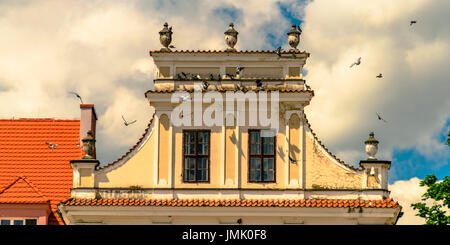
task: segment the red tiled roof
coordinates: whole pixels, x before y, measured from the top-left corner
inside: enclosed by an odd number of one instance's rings
[[[0,190],[0,203],[16,203],[37,204],[48,203],[49,199],[47,198],[23,176],[19,176],[16,180],[14,180],[11,184],[7,186],[2,190]]]
[[[29,184],[35,192],[40,193],[50,201],[52,212],[49,217],[48,224],[64,224],[56,212],[57,208],[56,205],[70,197],[70,192],[73,182],[73,172],[69,162],[70,160],[81,159],[82,155],[82,149],[79,145],[80,124],[80,120],[42,119],[0,119],[0,190],[9,189],[0,195],[2,202],[14,202],[19,200],[15,198],[22,195],[25,190],[23,181]],[[59,145],[52,149],[45,142]],[[34,195],[30,188],[27,194]],[[17,180],[15,186],[10,184]],[[19,179],[18,176],[24,176]]]
[[[184,199],[174,199],[170,200],[158,199],[69,199],[62,204],[65,206],[150,206],[195,207],[310,207],[331,208],[335,207],[342,208],[348,207],[385,208],[395,208],[400,205],[391,199],[375,200],[362,200],[352,199],[348,200],[344,199],[312,199],[290,200],[286,199],[278,200],[259,200],[243,199],[221,200]]]

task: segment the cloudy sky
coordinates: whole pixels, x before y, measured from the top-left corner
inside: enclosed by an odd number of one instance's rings
[[[243,4],[237,0],[214,1],[208,0],[176,1],[172,0],[150,1],[82,1],[0,0],[0,118],[39,118],[43,117],[66,118],[79,118],[79,102],[67,91],[76,91],[82,95],[84,102],[95,104],[98,117],[98,155],[102,163],[112,162],[127,151],[143,133],[152,113],[143,94],[151,87],[154,74],[154,65],[147,51],[161,48],[158,32],[165,21],[174,27],[173,44],[179,49],[226,49],[223,33],[231,21],[239,32],[238,50],[274,49],[279,46],[288,47],[286,34],[292,23],[301,23],[303,31],[299,48],[312,54],[305,67],[305,79],[315,91],[315,96],[306,111],[314,130],[329,149],[349,164],[357,165],[360,159],[365,158],[363,142],[373,130],[380,143],[379,158],[393,160],[389,178],[391,195],[402,204],[406,213],[398,224],[420,224],[424,221],[414,215],[408,203],[418,201],[424,189],[418,187],[419,180],[432,172],[440,179],[450,174],[450,148],[443,145],[450,126],[450,70],[447,66],[450,62],[450,0],[373,0],[369,1],[351,0],[340,1],[330,0],[301,1],[295,0],[251,0]],[[129,127],[123,127],[121,116],[138,122]],[[349,65],[362,56],[362,65],[350,69]],[[376,112],[386,119],[387,123],[377,120]],[[417,20],[417,24],[410,26],[410,20]],[[380,72],[384,79],[375,78]]]

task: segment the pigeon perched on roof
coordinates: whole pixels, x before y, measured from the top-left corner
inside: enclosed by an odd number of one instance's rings
[[[257,87],[261,88],[262,87],[262,83],[260,79],[259,79],[255,81],[257,86]]]
[[[240,72],[246,67],[241,67],[239,65],[236,69],[236,75],[240,75]]]
[[[209,83],[207,81],[203,81],[203,86],[204,90],[207,90],[209,86]]]
[[[277,48],[276,51],[277,55],[280,57],[281,56],[281,52],[282,50],[281,46]]]
[[[311,90],[311,87],[309,85],[305,84],[305,86],[307,90]]]

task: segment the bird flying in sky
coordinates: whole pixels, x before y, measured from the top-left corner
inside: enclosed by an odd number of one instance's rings
[[[378,113],[376,113],[379,120],[383,121],[383,122],[387,123],[387,121],[381,117]]]
[[[46,143],[50,149],[53,149],[57,147],[59,145],[57,144],[53,144],[49,142],[46,142]]]
[[[128,126],[136,122],[138,120],[135,120],[131,122],[126,121],[124,117],[123,116],[122,114],[122,118],[124,122],[125,127],[126,126]]]
[[[72,92],[69,92],[69,93],[74,95],[80,100],[81,104],[84,104],[82,99],[80,95],[78,93],[74,92],[70,91]]]
[[[350,65],[350,68],[354,66],[355,65],[360,65],[361,63],[361,57],[360,57],[356,60],[358,61],[356,61]]]
[[[417,23],[417,21],[416,20],[412,20],[411,22],[410,20],[410,26],[412,26],[412,25]]]
[[[383,78],[383,76],[381,72],[380,74],[375,77],[379,78]]]

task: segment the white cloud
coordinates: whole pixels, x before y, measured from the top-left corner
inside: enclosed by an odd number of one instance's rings
[[[238,49],[272,49],[268,34],[287,45],[286,34],[291,25],[279,10],[277,1],[247,1],[244,6],[239,0],[215,1],[205,0],[200,1],[79,1],[75,2],[57,1],[1,1],[0,6],[0,53],[0,103],[9,105],[0,108],[0,117],[46,117],[69,118],[79,117],[78,100],[67,91],[77,91],[86,103],[94,103],[100,119],[98,145],[100,160],[108,162],[123,154],[139,137],[148,122],[143,116],[150,114],[150,107],[145,103],[144,92],[152,87],[154,67],[147,51],[161,48],[158,33],[165,21],[174,27],[174,45],[179,49],[226,49],[223,34],[231,20],[239,32]],[[312,54],[306,65],[308,71],[307,80],[316,93],[307,112],[314,129],[329,148],[349,164],[355,164],[364,154],[363,142],[367,137],[368,132],[374,130],[380,142],[379,157],[389,158],[394,147],[414,147],[430,157],[449,157],[447,152],[441,150],[432,135],[443,127],[450,114],[449,83],[450,70],[445,67],[450,61],[450,31],[446,27],[450,20],[448,13],[450,2],[442,0],[391,1],[385,0],[366,2],[321,0],[302,2],[287,0],[282,2],[294,16],[304,16],[302,40],[299,46]],[[125,131],[118,130],[121,115],[129,112],[130,108],[139,113],[130,113],[140,122]],[[386,125],[375,119],[375,111],[380,113],[389,121]],[[362,65],[349,69],[349,64],[361,55]],[[413,18],[419,22],[410,28],[409,22]],[[374,77],[381,72],[386,78],[379,80]]]
[[[448,97],[450,70],[445,67],[450,61],[450,29],[446,28],[449,18],[450,2],[425,0],[407,1],[348,1],[318,0],[306,5],[301,47],[312,54],[306,65],[308,72],[306,79],[317,94],[306,110],[314,129],[331,150],[350,164],[356,164],[354,154],[347,153],[357,151],[364,151],[363,142],[371,131],[375,131],[375,136],[380,142],[379,158],[391,157],[394,148],[415,148],[421,153],[430,158],[443,159],[450,159],[450,152],[445,150],[437,140],[436,133],[442,129],[450,116],[450,97]],[[362,57],[361,66],[348,67],[357,57]],[[376,112],[380,113],[389,123],[377,121]],[[417,20],[417,24],[410,26],[409,21],[413,19]],[[384,75],[383,79],[375,78],[380,72]]]
[[[426,192],[426,187],[420,187],[419,184],[421,180],[416,177],[409,180],[401,181],[397,181],[393,184],[388,186],[390,191],[391,191],[390,196],[402,206],[402,211],[404,214],[397,222],[398,225],[421,225],[425,223],[425,219],[417,216],[418,211],[413,209],[410,204],[416,203],[421,201],[421,196]]]
[[[398,225],[421,225],[425,224],[425,219],[415,215],[419,213],[410,206],[414,203],[421,202],[422,196],[426,191],[428,187],[424,187],[418,186],[421,180],[416,177],[414,177],[408,180],[397,181],[388,187],[391,192],[390,196],[402,206],[402,211],[404,214],[397,222]],[[442,201],[437,202],[431,199],[425,200],[426,206],[431,206],[437,204],[443,204]],[[449,209],[443,206],[442,210],[447,212],[448,216]],[[438,181],[437,183],[442,182]]]
[[[82,96],[84,103],[94,103],[99,117],[97,139],[99,158],[103,164],[112,161],[127,151],[139,138],[150,120],[151,110],[144,96],[144,92],[151,88],[154,75],[154,65],[147,51],[161,48],[158,33],[165,21],[173,26],[174,34],[173,44],[179,49],[225,49],[224,33],[230,21],[234,21],[236,29],[240,32],[238,47],[256,49],[270,45],[266,39],[266,34],[271,31],[276,35],[284,35],[283,31],[276,26],[287,26],[286,21],[276,9],[276,1],[249,1],[244,9],[239,1],[229,1],[221,2],[204,0],[191,2],[153,1],[42,1],[0,1],[0,31],[2,35],[0,42],[0,103],[7,106],[0,107],[0,118],[23,117],[79,118],[78,99],[67,91],[76,91]],[[121,114],[130,120],[137,119],[137,123],[125,128],[122,123]]]

